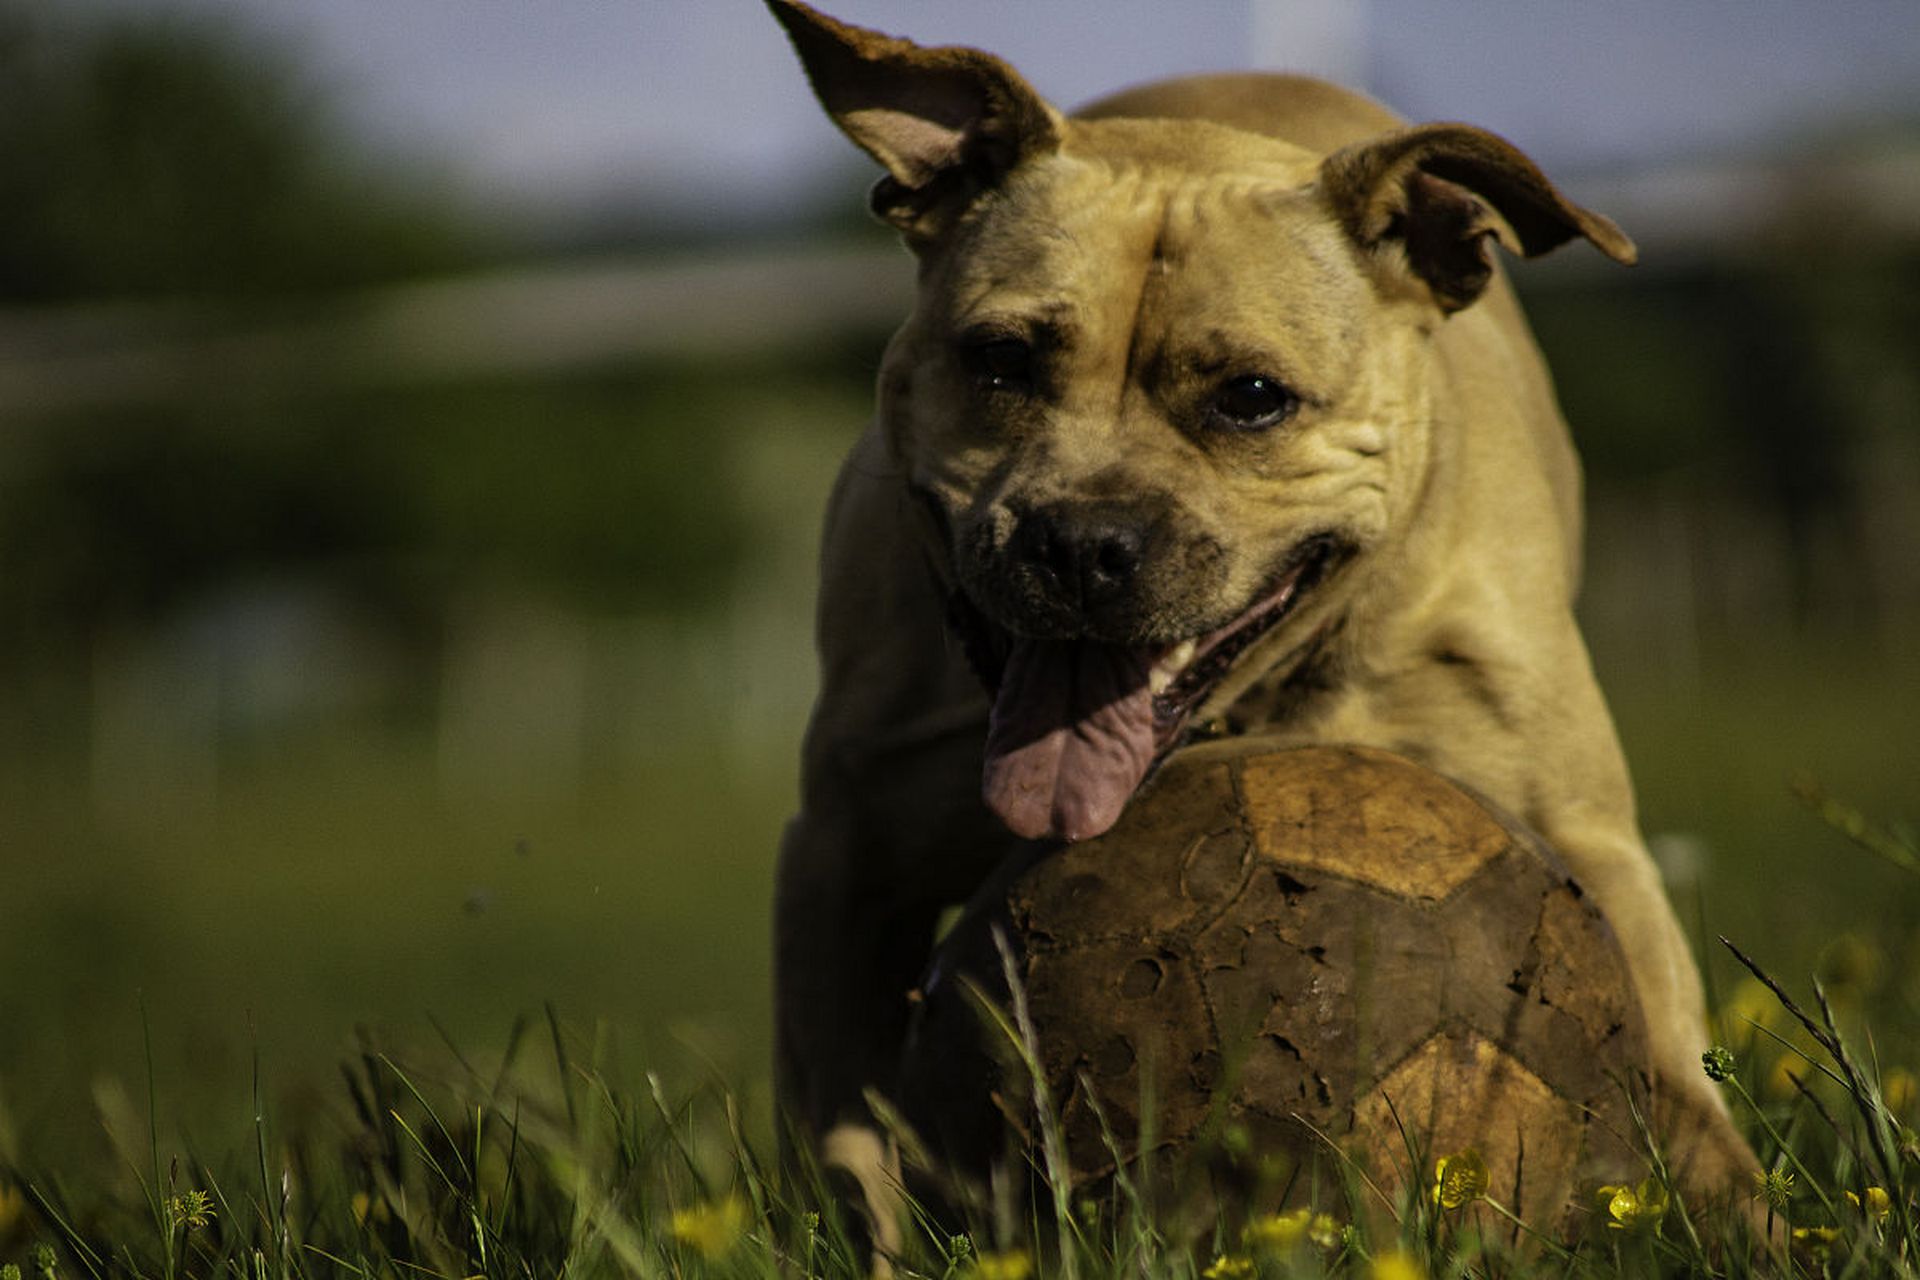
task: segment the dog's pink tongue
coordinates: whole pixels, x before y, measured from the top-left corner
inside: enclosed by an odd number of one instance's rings
[[[1151,694],[1147,683],[1152,657],[1140,651],[1086,641],[1017,640],[1007,661],[992,710],[983,777],[983,799],[1013,833],[1026,838],[1057,837],[1072,841],[1094,837],[1111,827],[1152,763],[1155,745]]]

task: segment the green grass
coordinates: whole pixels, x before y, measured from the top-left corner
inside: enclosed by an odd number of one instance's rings
[[[39,1277],[239,1277],[854,1276],[865,1274],[865,1251],[816,1177],[775,1169],[757,1116],[706,1067],[679,1068],[677,1086],[624,1064],[606,1028],[571,1029],[551,1014],[517,1022],[498,1051],[476,1058],[455,1044],[391,1055],[370,1043],[346,1062],[321,1112],[287,1124],[255,1075],[242,1097],[253,1117],[249,1141],[214,1158],[160,1135],[161,1090],[149,1075],[143,1097],[103,1096],[100,1107],[117,1166],[74,1171],[56,1158],[0,1167],[0,1253]],[[1303,1211],[1280,1212],[1284,1175],[1196,1216],[1179,1206],[1239,1153],[1230,1134],[1165,1177],[1133,1171],[1096,1190],[1048,1176],[1055,1163],[1036,1151],[1029,1196],[959,1217],[914,1208],[896,1270],[906,1276],[1016,1280],[1027,1273],[1076,1277],[1444,1277],[1669,1275],[1911,1277],[1920,1254],[1920,1147],[1911,1085],[1882,1053],[1910,1063],[1920,1044],[1908,1026],[1882,1041],[1866,1031],[1858,986],[1792,993],[1758,970],[1750,976],[1768,995],[1723,1012],[1732,1043],[1713,1070],[1771,1174],[1770,1194],[1754,1210],[1686,1204],[1651,1142],[1649,1178],[1630,1188],[1589,1189],[1589,1228],[1570,1240],[1536,1231],[1484,1196],[1471,1153],[1426,1152],[1411,1134],[1400,1195],[1384,1198],[1358,1170],[1321,1180]],[[1781,1062],[1799,1079],[1783,1092],[1768,1083]],[[1832,814],[1868,846],[1881,834]],[[1004,1034],[1031,1038],[1017,1006]]]

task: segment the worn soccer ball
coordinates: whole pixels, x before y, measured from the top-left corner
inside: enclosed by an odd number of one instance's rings
[[[1616,937],[1539,839],[1486,800],[1413,762],[1375,749],[1323,747],[1230,754],[1215,747],[1174,757],[1107,836],[1019,860],[977,896],[938,948],[921,990],[894,1100],[949,1177],[984,1184],[997,1163],[1019,1175],[1041,1156],[1031,1072],[982,1003],[1012,1009],[1003,963],[1018,977],[1043,1079],[1077,1183],[1095,1183],[1144,1155],[1165,1163],[1227,1132],[1271,1162],[1362,1169],[1386,1197],[1426,1193],[1437,1157],[1473,1149],[1486,1162],[1490,1196],[1538,1224],[1566,1224],[1593,1186],[1645,1176],[1634,1109],[1645,1102],[1645,1026]]]

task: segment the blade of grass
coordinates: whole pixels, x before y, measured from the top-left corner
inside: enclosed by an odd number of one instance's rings
[[[1833,798],[1816,779],[1803,776],[1792,783],[1792,792],[1826,823],[1859,847],[1912,874],[1920,875],[1920,851],[1891,831],[1872,822],[1860,811]]]
[[[381,1054],[379,1060],[415,1101],[419,1104],[455,1161],[465,1183],[470,1187],[473,1182],[473,1171],[469,1167],[458,1143],[424,1094],[407,1074],[388,1056]],[[425,1147],[409,1127],[408,1133],[424,1152]],[[393,1113],[395,1119],[406,1127],[396,1108]],[[449,1180],[449,1186],[459,1194],[459,1190]]]
[[[571,1132],[579,1134],[579,1119],[573,1092],[573,1074],[556,1008],[550,1001],[544,1006],[557,1066],[558,1074]]]
[[[1013,1024],[1017,1031],[1016,1046],[1028,1073],[1037,1126],[1041,1135],[1046,1181],[1051,1192],[1057,1228],[1061,1237],[1060,1259],[1062,1280],[1076,1280],[1078,1269],[1078,1250],[1070,1245],[1078,1239],[1077,1225],[1073,1222],[1070,1205],[1072,1174],[1062,1132],[1041,1061],[1039,1043],[1013,949],[1004,931],[995,925],[992,936],[1009,994]]]
[[[162,1275],[165,1280],[174,1280],[176,1260],[173,1224],[168,1208],[167,1192],[163,1187],[157,1129],[157,1088],[150,1020],[143,991],[139,994],[139,1008],[143,1038],[144,1062],[148,1099],[148,1131],[152,1173],[152,1181],[149,1202],[162,1245]]]
[[[77,1258],[95,1280],[104,1280],[107,1267],[106,1260],[91,1248],[81,1235],[41,1189],[35,1183],[28,1183],[25,1189],[41,1216],[53,1226],[70,1252]]]

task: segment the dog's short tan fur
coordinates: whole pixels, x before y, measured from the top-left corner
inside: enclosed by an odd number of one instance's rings
[[[886,1173],[861,1092],[888,1081],[936,914],[965,896],[1016,840],[980,799],[990,703],[946,621],[956,598],[1007,633],[1082,637],[1118,646],[1165,646],[1223,625],[1251,604],[1306,539],[1334,530],[1343,556],[1214,686],[1189,720],[1288,743],[1353,741],[1402,752],[1495,798],[1556,846],[1623,938],[1659,1049],[1656,1068],[1701,1183],[1723,1180],[1752,1163],[1700,1071],[1705,1016],[1695,965],[1638,833],[1627,770],[1570,610],[1579,574],[1580,472],[1543,363],[1484,241],[1532,254],[1578,236],[1626,262],[1633,247],[1612,224],[1567,202],[1507,143],[1461,125],[1407,129],[1376,103],[1310,79],[1245,75],[1184,80],[1128,92],[1064,119],[1001,62],[975,50],[923,49],[771,0],[833,119],[888,169],[873,199],[919,258],[919,301],[884,357],[878,415],[843,469],[828,513],[818,625],[823,687],[806,743],[802,807],[782,848],[777,899],[778,1066],[783,1099],[809,1138],[881,1196]],[[1121,586],[1062,590],[1054,570],[1036,570],[1023,522],[1046,511],[1080,553],[1115,522],[1136,521]],[[1219,414],[1222,379],[1258,373],[1299,399],[1284,421],[1244,430]],[[1025,343],[1013,393],[967,362],[1003,332]],[[1064,800],[1034,821],[1060,835],[1091,833]]]

